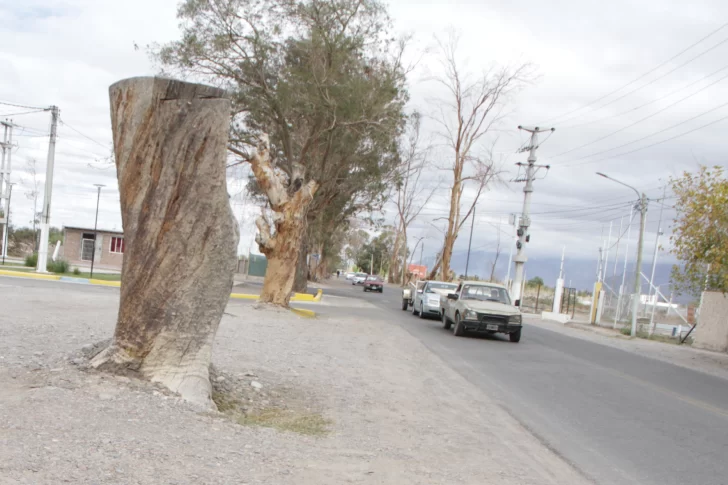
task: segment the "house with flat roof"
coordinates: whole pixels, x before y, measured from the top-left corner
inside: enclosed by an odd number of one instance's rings
[[[78,266],[85,267],[90,266],[93,254],[95,268],[121,271],[122,267],[125,245],[123,232],[117,231],[100,229],[96,230],[87,228],[68,226],[63,226],[63,235],[62,257],[72,266]]]

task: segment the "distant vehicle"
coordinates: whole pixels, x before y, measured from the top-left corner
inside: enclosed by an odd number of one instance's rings
[[[495,333],[507,333],[511,342],[519,342],[521,338],[522,326],[522,317],[518,307],[512,303],[508,291],[504,286],[492,283],[473,281],[462,281],[453,293],[441,297],[441,316],[443,325],[446,330],[452,327],[454,336],[461,336],[468,332]]]
[[[458,285],[457,283],[453,283],[437,281],[427,281],[417,290],[412,299],[412,314],[421,316],[419,318],[425,318],[428,316],[440,316],[440,298],[456,290]]]
[[[363,284],[364,288],[363,287],[364,292],[371,291],[375,291],[383,294],[383,288],[384,282],[382,278],[376,275],[372,275],[367,277]]]
[[[368,275],[367,273],[355,273],[354,277],[352,279],[352,285],[354,285],[363,284],[366,279]]]
[[[420,281],[416,283],[409,283],[402,291],[402,310],[404,311],[408,310],[409,306],[412,305],[414,296],[418,290],[422,289],[426,281]]]
[[[348,272],[345,274],[346,280],[352,280],[354,277],[356,273],[352,272]]]

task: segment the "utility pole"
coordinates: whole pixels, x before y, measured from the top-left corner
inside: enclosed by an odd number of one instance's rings
[[[648,290],[648,299],[651,297],[653,289],[659,246],[659,240],[663,233],[661,228],[664,204],[664,201],[660,207],[657,232],[655,242],[652,264],[650,282]],[[655,299],[653,303],[653,310],[651,314],[649,330],[650,336],[653,332],[653,328],[655,311],[658,295],[656,290],[655,292]],[[663,189],[663,202],[666,194],[666,185]]]
[[[373,269],[374,255],[374,251],[372,251],[371,261],[370,266],[370,275],[373,275]]]
[[[637,260],[635,270],[635,285],[632,306],[631,337],[636,337],[637,321],[637,317],[641,292],[641,275],[642,255],[644,238],[645,222],[647,210],[647,198],[645,194],[640,192],[635,188],[625,183],[615,179],[603,173],[597,172],[598,175],[613,181],[619,184],[627,187],[634,191],[638,197],[637,208],[640,212],[640,230],[638,238]]]
[[[46,267],[48,258],[48,250],[50,226],[50,217],[53,175],[57,127],[59,116],[59,108],[51,105],[50,110],[52,115],[50,136],[46,170],[46,176],[44,184],[44,195],[43,208],[41,220],[41,236],[38,255],[38,263],[36,271],[39,273],[47,273]]]
[[[517,214],[513,213],[509,215],[509,224],[512,228],[514,230],[513,235],[513,240],[510,249],[506,279],[506,286],[511,290],[511,280],[510,282],[511,274],[511,269],[513,258],[513,249],[516,245],[517,237],[515,233],[515,229],[517,218]]]
[[[93,278],[93,273],[94,267],[96,246],[96,242],[98,237],[97,230],[98,214],[99,210],[100,194],[101,188],[106,185],[100,184],[94,184],[97,188],[97,203],[95,219],[94,230],[94,236],[92,256],[91,263],[90,274],[90,278]]]
[[[647,197],[643,192],[639,201],[640,219],[640,231],[638,240],[637,259],[635,271],[635,291],[632,311],[631,334],[632,338],[636,336],[637,322],[637,317],[640,300],[641,290],[641,277],[642,255],[644,239],[645,223],[647,208]]]
[[[473,232],[475,221],[475,215],[476,209],[474,205],[473,210],[470,235],[466,261],[465,276],[466,281],[468,276],[469,263],[471,248]]]
[[[628,260],[629,243],[631,236],[631,228],[633,216],[634,206],[630,210],[630,217],[628,221],[627,238],[625,242],[625,251],[624,264],[622,278],[619,291],[618,298],[617,308],[615,314],[614,327],[615,329],[620,316],[621,310],[621,303],[625,285],[626,281],[626,277]]]
[[[12,143],[12,134],[13,126],[12,121],[1,121],[4,129],[4,133],[2,145],[2,163],[0,167],[0,208],[3,208],[4,214],[3,235],[2,233],[3,247],[3,256],[6,256],[5,244],[9,230],[8,222],[9,202],[9,194],[11,167]]]
[[[522,286],[524,281],[525,263],[528,261],[525,253],[525,244],[530,241],[530,236],[527,231],[530,225],[530,209],[531,197],[533,190],[533,182],[538,171],[542,168],[548,169],[550,166],[536,166],[536,151],[538,148],[538,133],[545,131],[555,131],[555,128],[545,129],[538,127],[527,127],[519,126],[518,128],[531,133],[531,138],[525,179],[516,179],[517,182],[525,181],[523,209],[517,234],[519,239],[516,244],[517,252],[513,260],[515,264],[515,275],[514,284],[512,288],[512,296],[513,300],[520,300],[522,296]],[[517,165],[521,166],[520,161]]]
[[[422,266],[423,259],[424,243],[423,241],[421,248],[419,266]]]
[[[6,209],[7,209],[6,218],[6,227],[9,229],[4,233],[3,248],[2,257],[2,261],[3,267],[5,264],[5,259],[7,255],[7,249],[9,234],[10,209],[10,205],[12,192],[12,186],[16,184],[12,183],[8,183],[9,189],[8,201]]]

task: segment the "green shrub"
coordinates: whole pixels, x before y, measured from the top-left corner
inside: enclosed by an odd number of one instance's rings
[[[73,274],[78,276],[79,274],[80,276],[81,272],[79,268],[78,267],[74,268],[73,273]]]
[[[26,267],[36,267],[37,265],[37,261],[38,255],[37,253],[33,253],[25,256],[25,261],[24,263]]]
[[[53,273],[62,274],[68,272],[69,268],[69,263],[65,260],[60,259],[55,261],[49,261],[47,265],[47,270]]]

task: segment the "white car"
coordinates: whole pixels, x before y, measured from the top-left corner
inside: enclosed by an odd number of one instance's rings
[[[354,277],[352,279],[352,285],[354,285],[363,284],[366,279],[369,275],[366,273],[355,273]]]
[[[354,277],[356,273],[352,272],[347,272],[345,275],[346,280],[352,280]]]
[[[440,317],[440,300],[441,296],[446,296],[450,293],[454,292],[457,288],[459,284],[439,281],[427,281],[422,287],[418,289],[412,300],[412,311],[413,315],[419,315],[420,318],[425,318],[428,316]]]

